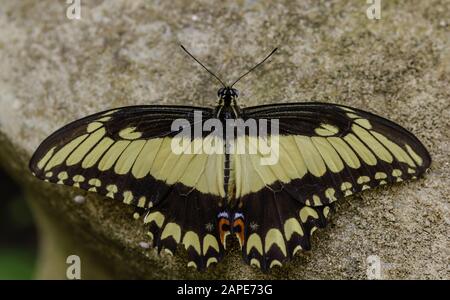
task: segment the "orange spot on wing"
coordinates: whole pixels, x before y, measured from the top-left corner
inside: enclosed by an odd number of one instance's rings
[[[228,228],[230,224],[228,219],[222,218],[221,218],[219,221],[219,230],[220,240],[223,246],[225,247],[225,240],[226,236],[229,232],[229,230],[224,230],[223,228],[225,224]]]
[[[233,222],[233,228],[235,229],[235,233],[237,237],[239,240],[241,247],[244,245],[245,238],[244,231],[244,223],[242,219],[238,219]],[[239,228],[239,230],[236,229]]]

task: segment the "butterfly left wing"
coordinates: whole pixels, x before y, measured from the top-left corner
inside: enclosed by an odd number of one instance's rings
[[[237,137],[236,144],[240,142],[246,146],[245,154],[233,154],[232,162],[235,173],[235,192],[238,211],[244,220],[237,220],[235,224],[245,224],[240,237],[245,260],[264,269],[280,264],[300,249],[310,249],[309,237],[315,229],[325,226],[333,202],[346,196],[382,185],[419,177],[430,166],[431,160],[427,150],[415,136],[397,124],[380,117],[364,111],[339,105],[320,103],[294,103],[290,104],[269,105],[246,108],[242,111],[244,121],[256,120],[259,130],[267,127],[267,138],[260,130],[257,136],[249,131]],[[262,154],[257,147],[261,141],[268,146],[266,150],[274,150]],[[278,120],[278,130],[270,127],[271,120]],[[264,128],[258,121],[269,120]]]
[[[223,200],[223,154],[175,154],[171,145],[183,127],[172,130],[172,123],[177,119],[186,119],[185,126],[195,126],[196,121],[194,111],[201,112],[205,119],[211,117],[212,109],[182,106],[132,106],[101,112],[73,122],[50,135],[37,149],[30,162],[30,169],[38,178],[49,182],[76,187],[112,198],[145,210],[146,214],[144,221],[149,226],[149,234],[153,239],[154,246],[173,253],[180,242],[185,246],[190,260],[189,265],[202,269],[212,263],[217,262],[223,257],[223,248],[218,239],[218,231],[216,224],[219,205]],[[200,139],[207,139],[211,137],[206,133]],[[191,138],[186,147],[190,147],[193,142]]]

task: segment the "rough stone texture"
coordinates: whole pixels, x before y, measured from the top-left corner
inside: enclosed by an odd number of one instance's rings
[[[450,124],[450,2],[445,0],[425,1],[382,1],[382,20],[367,19],[365,1],[283,1],[276,4],[271,1],[240,1],[223,3],[206,1],[82,1],[82,19],[74,21],[65,18],[66,1],[3,1],[0,5],[0,163],[25,187],[41,231],[41,252],[38,278],[64,278],[67,254],[81,255],[83,278],[231,278],[235,279],[290,278],[327,279],[366,278],[366,256],[378,255],[383,263],[382,278],[449,278],[449,215],[448,206],[450,190],[449,140]],[[313,252],[300,255],[291,263],[266,275],[242,263],[237,248],[231,249],[221,264],[203,274],[187,268],[184,254],[175,257],[157,256],[154,250],[143,250],[138,244],[145,239],[143,225],[131,218],[132,209],[122,204],[66,187],[45,184],[32,178],[27,168],[27,162],[41,140],[62,125],[88,114],[118,106],[157,103],[215,105],[218,84],[178,48],[181,42],[226,80],[232,80],[277,45],[281,51],[269,63],[238,84],[241,91],[240,104],[247,105],[291,101],[314,101],[335,102],[369,110],[397,122],[416,134],[430,150],[434,162],[430,173],[423,179],[363,193],[362,197],[341,200],[331,225],[313,236]],[[83,204],[74,203],[73,197],[82,194],[87,198]]]

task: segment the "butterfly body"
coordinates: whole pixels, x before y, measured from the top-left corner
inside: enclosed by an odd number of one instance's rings
[[[235,178],[232,165],[232,156],[230,153],[230,149],[231,145],[229,140],[225,138],[224,149],[224,189],[225,193],[223,209],[217,217],[217,226],[219,231],[220,241],[225,248],[226,246],[226,237],[230,234],[235,234],[241,244],[244,242],[244,221],[242,213],[237,211],[237,205],[235,197]],[[237,104],[238,92],[236,89],[229,87],[225,87],[218,90],[219,103],[215,109],[215,114],[222,124],[223,134],[222,132],[222,137],[227,137],[227,121],[234,120],[241,118],[241,109]]]

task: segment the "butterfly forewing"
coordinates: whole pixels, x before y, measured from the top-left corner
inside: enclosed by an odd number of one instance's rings
[[[262,165],[257,163],[260,157],[247,155],[245,161],[252,160],[252,164],[244,164],[252,174],[259,175],[260,179],[255,185],[262,187],[282,185],[286,191],[297,197],[299,201],[311,206],[318,206],[332,202],[341,197],[381,185],[418,177],[430,166],[431,160],[427,151],[420,141],[405,129],[394,123],[378,116],[359,110],[343,106],[319,103],[269,105],[244,109],[243,118],[279,120],[279,153],[277,163],[270,165]],[[244,196],[249,192],[244,189],[239,192],[239,196]],[[245,181],[242,177],[237,181]],[[244,159],[238,157],[238,162]]]

